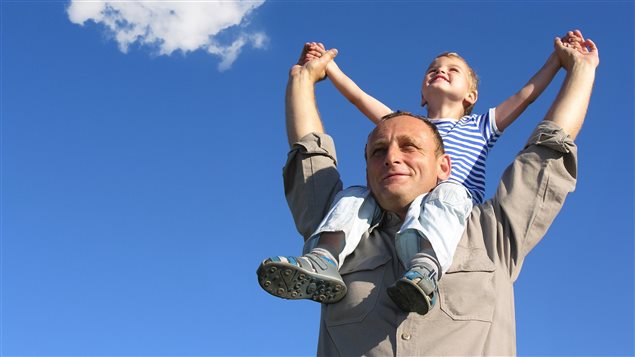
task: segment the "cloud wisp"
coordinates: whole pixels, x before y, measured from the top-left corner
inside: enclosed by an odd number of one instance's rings
[[[229,69],[240,53],[243,47],[249,45],[255,48],[263,48],[269,39],[263,32],[250,32],[246,30],[247,18],[254,10],[263,4],[265,0],[204,1],[198,0],[170,0],[166,1],[156,0],[151,1],[135,0],[126,1],[116,0],[71,0],[67,12],[71,22],[82,25],[89,21],[104,25],[113,36],[122,52],[126,53],[131,45],[136,44],[152,47],[161,55],[169,55],[176,51],[187,53],[191,51],[202,50],[222,58],[218,67],[221,71]]]

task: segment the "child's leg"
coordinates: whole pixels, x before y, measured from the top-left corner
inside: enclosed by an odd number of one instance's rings
[[[402,228],[396,237],[396,246],[398,254],[407,271],[403,278],[398,281],[390,290],[391,296],[400,306],[408,311],[416,311],[423,315],[434,305],[436,298],[436,282],[449,268],[460,239],[464,231],[467,218],[472,208],[472,202],[470,194],[464,186],[450,181],[440,183],[430,194],[420,196],[411,204]],[[424,299],[415,298],[416,294]]]
[[[436,258],[442,271],[438,272],[440,276],[448,270],[451,265],[454,254],[464,231],[467,218],[472,208],[472,200],[469,192],[463,185],[450,181],[443,181],[433,191],[426,195],[419,196],[410,207],[401,229],[398,233],[396,243],[399,256],[406,269],[411,268],[413,260],[422,252]]]
[[[362,236],[370,227],[374,220],[379,217],[380,209],[367,188],[363,186],[352,186],[338,193],[331,208],[317,229],[306,242],[304,248],[304,253],[312,252],[316,249],[328,251],[338,262],[338,268],[342,266],[346,257],[352,253],[359,243]]]
[[[363,234],[367,231],[375,217],[379,215],[380,210],[369,192],[365,187],[355,186],[340,192],[336,197],[333,205],[316,231],[306,242],[304,248],[304,255],[300,257],[273,257],[265,260],[258,269],[259,284],[268,292],[275,296],[290,299],[310,299],[324,303],[331,303],[339,301],[346,293],[346,287],[338,271],[344,260],[357,246]]]

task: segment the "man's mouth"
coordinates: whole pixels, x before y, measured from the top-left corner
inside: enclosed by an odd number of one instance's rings
[[[397,172],[393,172],[386,174],[382,179],[382,181],[389,181],[393,179],[397,179],[399,178],[409,176],[405,173]]]

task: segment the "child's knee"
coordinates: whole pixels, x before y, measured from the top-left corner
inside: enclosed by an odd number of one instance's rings
[[[453,206],[462,211],[469,211],[472,207],[472,197],[468,190],[461,184],[451,181],[443,181],[435,187],[435,188],[426,198],[426,202],[439,202],[440,204]]]

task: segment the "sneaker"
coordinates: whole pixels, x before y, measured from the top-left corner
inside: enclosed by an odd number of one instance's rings
[[[405,312],[415,312],[421,315],[425,315],[436,303],[438,292],[436,272],[435,270],[426,266],[415,266],[409,270],[394,284],[387,289],[389,297]]]
[[[259,284],[267,292],[275,296],[286,299],[308,299],[327,304],[337,302],[345,296],[347,289],[339,273],[336,262],[319,254],[310,253],[300,257],[285,257],[279,256],[266,259],[262,262],[257,271]]]

